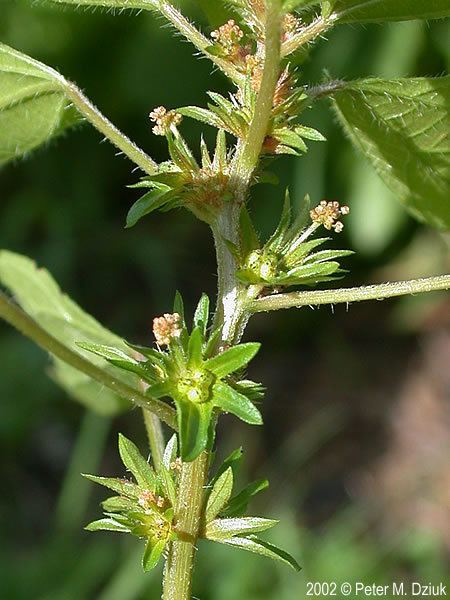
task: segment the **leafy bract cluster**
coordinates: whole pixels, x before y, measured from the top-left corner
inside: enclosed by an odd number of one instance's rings
[[[145,549],[142,560],[143,570],[148,571],[156,566],[167,545],[178,537],[174,518],[176,503],[176,485],[178,474],[176,459],[176,436],[172,437],[165,450],[163,462],[158,465],[157,471],[143,458],[135,444],[119,433],[119,452],[124,465],[134,477],[135,482],[122,478],[110,478],[91,475],[84,475],[89,479],[114,491],[117,495],[103,501],[104,518],[90,523],[85,528],[90,531],[104,530],[131,534],[145,540]]]
[[[340,278],[345,271],[341,269],[337,259],[350,255],[354,252],[347,250],[329,250],[313,251],[330,238],[309,238],[323,223],[328,230],[333,227],[337,230],[342,229],[342,223],[335,220],[339,214],[347,214],[347,207],[340,207],[338,203],[328,203],[324,201],[314,209],[310,210],[310,198],[306,195],[301,208],[292,220],[290,194],[286,193],[282,214],[278,226],[266,243],[262,245],[251,221],[247,210],[243,207],[240,220],[240,247],[228,241],[228,246],[233,254],[239,267],[236,276],[243,283],[261,288],[277,288],[298,285],[314,285]],[[306,225],[309,215],[313,221]]]
[[[195,311],[191,332],[187,328],[184,316],[184,308],[181,296],[177,294],[174,305],[174,313],[155,319],[153,328],[157,343],[157,348],[129,345],[135,352],[135,358],[115,347],[80,342],[79,347],[101,356],[114,366],[137,374],[148,386],[147,393],[154,398],[171,398],[175,404],[177,412],[181,456],[184,461],[193,461],[213,440],[213,427],[215,415],[224,412],[232,413],[247,423],[255,425],[262,424],[262,416],[253,402],[262,398],[263,392],[262,386],[243,377],[243,370],[259,350],[260,343],[246,343],[227,348],[217,348],[220,337],[220,329],[208,333],[209,298],[203,295]]]
[[[267,480],[261,479],[250,483],[237,493],[233,494],[234,481],[242,456],[242,449],[237,449],[227,457],[210,482],[206,499],[204,525],[201,535],[206,539],[246,550],[272,559],[281,561],[297,570],[301,570],[298,564],[288,553],[254,535],[275,526],[279,521],[259,517],[245,516],[249,502],[257,494],[267,488],[269,484]]]

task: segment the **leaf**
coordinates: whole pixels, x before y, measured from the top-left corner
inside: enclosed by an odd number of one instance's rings
[[[231,467],[228,467],[225,472],[220,475],[215,482],[209,495],[205,511],[205,517],[206,523],[212,522],[226,505],[230,499],[233,487],[233,471]]]
[[[67,98],[64,90],[65,80],[54,70],[3,44],[0,44],[0,164],[21,157],[79,121],[80,117]]]
[[[200,367],[202,362],[202,348],[204,339],[202,333],[201,328],[197,326],[193,330],[189,338],[188,349],[188,355],[189,365],[193,367]]]
[[[176,488],[169,469],[163,463],[160,466],[159,476],[164,494],[165,497],[168,498],[172,506],[172,507],[176,506]]]
[[[118,371],[115,367],[104,364],[104,360],[81,351],[76,344],[79,340],[121,348],[126,352],[127,348],[122,339],[106,329],[91,316],[86,313],[62,291],[47,270],[37,267],[33,261],[26,257],[2,249],[0,253],[0,283],[10,291],[24,311],[49,333],[72,350],[83,354],[93,363],[103,368],[132,387],[136,386],[136,376]],[[114,415],[124,411],[130,404],[95,381],[59,360],[54,359],[52,376],[55,380],[75,399],[101,415]]]
[[[140,493],[139,487],[134,483],[124,479],[114,478],[110,478],[98,476],[87,474],[82,474],[82,476],[115,492],[128,498],[135,499],[139,497]]]
[[[206,109],[193,106],[189,106],[177,109],[177,113],[204,123],[209,125],[220,129],[224,127],[224,123],[220,117],[211,111]]]
[[[284,144],[302,152],[307,152],[308,149],[307,146],[301,137],[295,132],[288,129],[282,129],[274,131],[273,136],[275,138]]]
[[[263,421],[260,412],[248,398],[234,389],[230,386],[222,382],[218,382],[214,385],[213,392],[213,402],[225,412],[230,412],[245,422],[254,425],[261,425]]]
[[[105,512],[113,513],[117,512],[120,513],[131,510],[135,508],[133,501],[122,496],[115,496],[108,498],[101,503],[103,508]]]
[[[130,529],[123,525],[112,518],[104,518],[99,520],[94,521],[88,524],[84,529],[88,531],[100,531],[100,530],[117,532],[130,533]]]
[[[450,16],[450,6],[448,0],[337,0],[334,4],[334,14],[340,23],[398,21],[420,19],[438,19]]]
[[[111,346],[81,342],[77,342],[77,346],[105,359],[106,361],[115,366],[122,369],[136,374],[140,377],[146,379],[149,375],[148,371],[144,368],[144,363],[135,359],[119,349]]]
[[[242,516],[246,511],[249,503],[252,498],[260,492],[268,488],[269,487],[269,483],[267,479],[261,479],[248,484],[239,494],[238,494],[231,499],[223,512],[224,516],[233,517]]]
[[[292,556],[277,547],[254,536],[249,537],[234,537],[226,539],[217,539],[218,542],[267,557],[273,560],[281,561],[299,572],[301,568]]]
[[[128,470],[132,473],[140,487],[147,488],[155,492],[157,483],[155,474],[152,468],[142,456],[135,444],[125,437],[123,434],[119,433],[119,453],[123,463]]]
[[[260,244],[258,236],[255,230],[248,211],[244,205],[241,210],[240,217],[240,231],[241,251],[244,256],[248,255],[254,250],[259,248]]]
[[[286,233],[288,229],[291,217],[291,206],[289,190],[286,189],[284,202],[282,212],[279,223],[276,229],[272,235],[267,242],[266,247],[269,248],[275,252],[280,249],[283,243]]]
[[[173,434],[169,440],[165,448],[163,458],[163,463],[167,470],[170,470],[171,465],[177,457],[177,449],[178,443],[176,434]]]
[[[208,442],[208,433],[212,411],[212,402],[206,402],[201,404],[188,401],[179,401],[176,403],[178,422],[181,459],[186,462],[191,462],[204,450]]]
[[[313,141],[326,141],[326,139],[320,132],[313,128],[308,127],[301,125],[299,125],[294,128],[296,133],[303,138]]]
[[[338,116],[352,142],[367,157],[383,180],[415,217],[439,228],[450,228],[450,139],[448,135],[448,119],[450,107],[450,75],[442,78],[423,78],[390,80],[374,79],[359,80],[349,84],[335,94],[335,105]]]
[[[170,194],[171,188],[165,185],[163,189],[152,189],[134,203],[127,214],[126,223],[126,228],[131,228],[144,216],[162,207],[174,197]]]
[[[177,290],[175,294],[174,302],[173,307],[173,312],[179,314],[183,322],[185,321],[185,317],[184,304],[183,299],[181,293]]]
[[[209,314],[209,307],[210,303],[209,298],[206,294],[202,294],[201,298],[196,308],[193,321],[194,323],[194,327],[200,327],[204,337],[206,334],[206,329],[208,324]]]
[[[218,378],[222,378],[242,368],[248,364],[257,353],[261,347],[261,343],[246,343],[232,347],[217,355],[207,360],[204,367],[215,374]]]
[[[243,451],[241,447],[234,450],[223,462],[219,468],[217,472],[211,481],[209,485],[213,486],[220,476],[230,467],[232,468],[233,474],[235,478],[243,455]]]
[[[206,527],[205,535],[206,539],[217,540],[221,538],[229,538],[236,535],[246,535],[261,532],[271,528],[278,524],[280,521],[257,517],[242,517],[240,518],[226,518],[216,519],[208,523]]]
[[[153,569],[158,563],[164,550],[166,544],[166,540],[159,540],[155,538],[151,538],[151,539],[147,541],[145,550],[142,559],[142,564],[144,572],[147,572]]]

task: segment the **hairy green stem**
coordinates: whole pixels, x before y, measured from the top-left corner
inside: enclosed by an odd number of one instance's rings
[[[301,29],[298,33],[289,38],[282,44],[281,55],[283,58],[294,52],[299,48],[311,42],[331,28],[333,25],[336,17],[332,14],[330,17],[326,18],[319,16],[309,24]]]
[[[264,141],[268,131],[272,112],[274,95],[280,72],[281,0],[268,0],[267,7],[265,29],[265,54],[263,72],[261,83],[257,98],[253,116],[246,139],[239,144],[234,163],[233,171],[231,175],[231,185],[236,194],[238,202],[244,202],[253,173],[258,163]]]
[[[176,510],[176,527],[179,539],[172,543],[165,566],[163,600],[190,600],[192,588],[192,576],[197,542],[202,524],[202,517],[209,462],[209,452],[205,451],[195,461],[183,463],[178,492],[178,504]]]
[[[309,291],[305,292],[294,292],[286,294],[274,295],[261,298],[252,302],[248,309],[252,312],[263,312],[295,307],[310,306],[326,304],[348,303],[369,300],[381,300],[387,298],[434,291],[450,289],[450,275],[438,276],[414,280],[394,282],[376,285],[348,288]]]
[[[165,446],[164,441],[164,437],[160,419],[154,414],[147,410],[142,409],[143,417],[150,448],[153,463],[157,471],[158,471],[163,461],[164,449]]]
[[[104,116],[81,91],[75,84],[67,81],[60,76],[67,96],[86,119],[126,156],[146,173],[150,174],[154,174],[158,167],[157,163],[153,160]]]
[[[0,291],[0,317],[14,327],[24,335],[33,341],[40,347],[69,365],[116,392],[120,396],[145,409],[152,412],[174,429],[177,428],[175,411],[165,403],[144,394],[128,385],[85,359],[78,353],[70,349],[46,331]]]

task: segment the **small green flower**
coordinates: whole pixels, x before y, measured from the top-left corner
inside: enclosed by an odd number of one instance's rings
[[[205,449],[210,441],[210,426],[214,411],[232,413],[247,423],[257,425],[262,424],[262,417],[253,402],[262,397],[263,389],[260,385],[240,377],[242,371],[259,350],[260,343],[244,343],[216,353],[219,331],[206,334],[209,315],[209,298],[203,294],[195,312],[192,331],[188,331],[184,318],[184,310],[181,297],[177,295],[173,313],[154,319],[153,329],[158,349],[135,346],[129,347],[140,354],[135,358],[115,348],[89,344],[79,344],[83,348],[101,356],[117,367],[136,373],[148,386],[147,393],[154,398],[171,398],[176,405],[180,440],[181,458],[186,461],[192,461]]]
[[[333,229],[337,232],[341,231],[343,226],[338,218],[349,213],[348,207],[342,207],[336,202],[321,202],[318,207],[309,212],[309,197],[305,197],[304,208],[291,223],[291,209],[289,197],[287,193],[280,222],[275,232],[265,244],[261,244],[246,209],[242,208],[240,228],[240,247],[228,243],[230,250],[234,255],[238,265],[237,277],[244,283],[265,288],[298,285],[313,285],[339,278],[343,272],[336,259],[353,254],[347,250],[325,250],[312,252],[330,238],[308,239],[322,225],[327,229]],[[309,226],[305,227],[305,215],[307,219],[308,211],[312,222]]]
[[[87,531],[96,531],[103,530],[128,533],[145,540],[145,549],[142,561],[144,570],[148,571],[156,566],[168,543],[178,538],[174,520],[175,482],[170,471],[170,465],[164,464],[160,465],[158,474],[144,459],[135,445],[123,435],[119,434],[119,450],[123,463],[135,478],[136,484],[126,479],[100,477],[91,475],[83,476],[118,493],[118,495],[109,498],[102,503],[105,517],[86,526]]]

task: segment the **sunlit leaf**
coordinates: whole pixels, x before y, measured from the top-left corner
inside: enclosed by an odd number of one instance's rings
[[[286,552],[267,542],[253,536],[249,537],[233,537],[226,539],[218,539],[217,541],[221,543],[254,553],[264,556],[273,560],[281,561],[291,567],[298,571],[301,569],[296,560]]]
[[[205,538],[217,540],[221,538],[228,538],[237,535],[246,535],[261,532],[273,527],[279,523],[279,521],[258,517],[243,517],[239,518],[226,518],[216,519],[208,523],[206,529]]]
[[[157,482],[155,474],[153,470],[146,460],[143,458],[135,444],[128,439],[122,434],[119,433],[119,451],[122,461],[125,466],[132,474],[136,480],[139,486],[155,491]]]
[[[360,80],[348,84],[334,95],[337,114],[351,140],[370,161],[386,184],[416,217],[438,228],[450,228],[450,139],[448,135],[448,118],[450,107],[450,76],[439,78],[424,78],[391,80],[373,79]]]
[[[226,471],[219,476],[215,482],[209,495],[205,512],[205,518],[207,523],[215,519],[228,502],[230,498],[233,487],[233,472],[231,467],[228,467]]]

